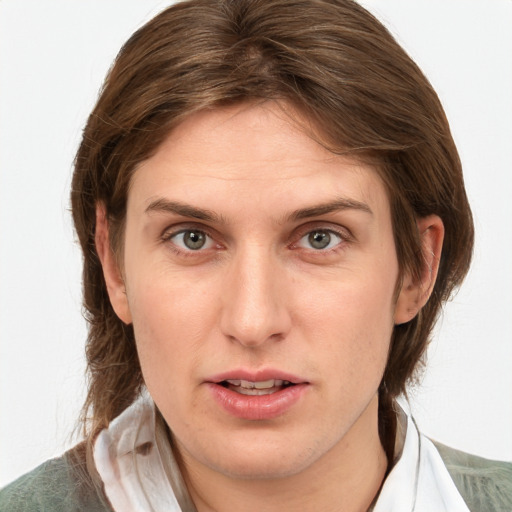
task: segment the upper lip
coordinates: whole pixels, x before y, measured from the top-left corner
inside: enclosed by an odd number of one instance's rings
[[[204,380],[207,382],[218,383],[228,380],[243,380],[251,382],[260,382],[267,381],[272,379],[277,380],[287,381],[293,384],[308,383],[307,379],[279,369],[267,368],[256,370],[252,370],[244,368],[239,368],[213,375]]]

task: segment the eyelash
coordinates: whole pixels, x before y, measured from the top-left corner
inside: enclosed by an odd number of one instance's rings
[[[167,244],[170,249],[178,255],[184,257],[196,257],[210,248],[204,249],[200,248],[196,250],[180,247],[173,241],[174,238],[187,233],[195,233],[204,235],[207,239],[206,243],[210,242],[215,244],[214,237],[205,229],[203,227],[199,228],[191,226],[189,227],[183,227],[175,231],[165,231],[160,240],[164,243]],[[216,244],[217,248],[221,248],[220,244]]]
[[[326,253],[330,251],[334,250],[342,243],[346,240],[345,236],[335,230],[323,228],[318,228],[316,229],[310,230],[305,233],[299,238],[297,242],[293,243],[291,246],[293,249],[301,247],[301,242],[306,239],[308,239],[308,245],[311,245],[312,240],[310,238],[312,235],[319,234],[327,235],[329,238],[327,246],[322,248],[306,247],[302,246],[305,250],[310,250],[315,253]],[[333,246],[329,247],[332,241],[331,239],[333,235],[337,240]]]
[[[313,255],[318,256],[334,253],[344,248],[346,244],[353,240],[351,233],[346,229],[336,229],[323,225],[318,226],[304,226],[297,234],[297,230],[291,238],[295,241],[286,243],[288,247],[293,250],[297,250],[304,249]],[[209,250],[215,247],[211,247],[212,243],[218,249],[224,246],[215,242],[215,237],[206,229],[203,226],[199,227],[189,226],[191,227],[183,227],[175,231],[167,231],[161,236],[161,241],[169,246],[176,254],[186,257],[196,257]],[[194,249],[181,247],[174,242],[173,239],[187,233],[196,233],[207,237],[206,244],[211,246],[206,248],[201,247],[195,250]],[[302,240],[315,233],[321,233],[329,235],[330,237],[334,236],[337,240],[334,246],[324,248],[302,247],[299,245]]]
[[[293,238],[296,240],[289,244],[289,247],[293,250],[305,249],[310,257],[325,257],[329,255],[333,255],[345,249],[349,243],[354,241],[352,233],[346,228],[338,226],[328,226],[324,223],[316,223],[307,225],[300,229]],[[314,233],[324,233],[337,238],[337,241],[334,246],[320,249],[316,249],[312,247],[300,247],[300,242]]]

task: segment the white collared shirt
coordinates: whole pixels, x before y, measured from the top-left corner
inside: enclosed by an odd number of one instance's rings
[[[149,395],[146,392],[99,434],[94,446],[94,462],[104,484],[105,492],[115,512],[196,512],[185,485],[163,428],[156,420],[155,406]],[[431,441],[419,432],[410,413],[406,412],[408,406],[402,403],[398,412],[397,453],[399,457],[385,481],[372,512],[470,512],[452,480],[437,450]]]

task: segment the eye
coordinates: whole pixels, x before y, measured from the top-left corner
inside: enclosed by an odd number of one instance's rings
[[[327,250],[333,248],[343,241],[343,238],[337,233],[333,231],[324,229],[317,229],[309,232],[300,239],[297,245],[304,248],[318,250]]]
[[[203,249],[208,249],[214,246],[214,242],[204,231],[190,229],[188,230],[184,230],[174,234],[167,239],[170,241],[180,249],[188,251],[197,251]]]

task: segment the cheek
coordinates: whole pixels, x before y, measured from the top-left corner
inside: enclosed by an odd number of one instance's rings
[[[383,371],[386,363],[393,326],[393,301],[394,279],[375,275],[370,271],[331,281],[329,286],[325,286],[320,293],[314,295],[310,292],[303,294],[301,301],[296,303],[296,323],[302,325],[311,341],[311,350],[318,354],[325,354],[328,363],[334,370],[343,368],[344,373],[354,376],[353,382],[360,380],[362,374],[370,375]]]
[[[132,317],[137,349],[145,381],[148,387],[165,381],[165,385],[172,388],[175,382],[183,381],[183,374],[191,371],[199,357],[201,347],[212,328],[211,318],[215,316],[215,304],[210,294],[187,283],[180,283],[180,279],[162,275],[156,276],[142,275],[127,288],[128,300]]]
[[[187,337],[196,338],[195,333],[201,329],[201,323],[196,320],[201,317],[206,319],[205,312],[214,313],[215,303],[210,282],[186,271],[169,267],[168,263],[162,258],[146,257],[141,265],[138,260],[133,261],[131,268],[127,274],[132,278],[127,281],[127,290],[129,307],[133,317],[134,326],[145,339],[160,341],[163,335],[169,343],[180,336],[184,329],[187,333]]]

